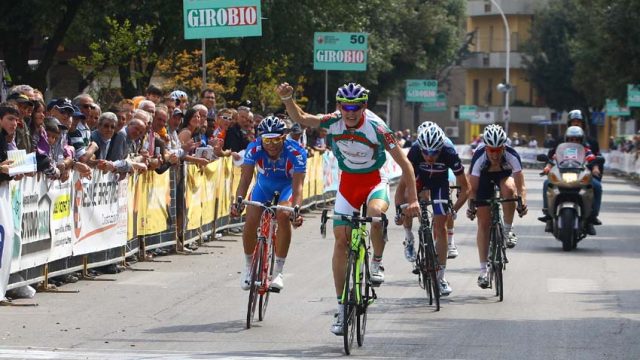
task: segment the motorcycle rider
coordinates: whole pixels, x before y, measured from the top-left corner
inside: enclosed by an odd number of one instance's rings
[[[593,208],[587,224],[587,233],[594,236],[596,233],[594,225],[600,225],[601,223],[597,218],[600,209],[602,196],[602,186],[599,178],[601,178],[601,169],[594,153],[591,149],[589,145],[585,140],[584,132],[581,126],[569,126],[565,133],[565,142],[575,142],[583,145],[585,149],[585,159],[587,162],[587,166],[592,172],[591,182],[594,192]],[[552,218],[548,211],[548,204],[547,193],[549,182],[546,178],[543,185],[543,216],[537,219],[546,223],[545,232],[551,232],[553,228],[552,222]],[[551,161],[555,156],[557,146],[549,150],[548,155],[549,161],[543,170],[543,174],[548,174],[553,166]]]

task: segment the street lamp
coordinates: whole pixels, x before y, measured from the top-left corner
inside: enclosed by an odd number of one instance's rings
[[[500,7],[495,0],[490,0],[493,5],[497,8],[502,18],[504,23],[506,36],[505,43],[506,57],[505,76],[505,80],[506,84],[498,84],[497,90],[505,93],[505,101],[503,114],[503,118],[505,122],[504,128],[506,133],[509,134],[509,122],[510,118],[509,103],[509,96],[511,88],[509,73],[510,63],[510,31],[508,22],[506,17],[503,11]]]

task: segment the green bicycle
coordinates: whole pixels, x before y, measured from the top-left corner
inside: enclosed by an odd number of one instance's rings
[[[474,200],[472,205],[486,204],[490,206],[491,219],[488,260],[489,268],[489,284],[488,288],[493,288],[495,283],[495,294],[499,297],[499,301],[503,301],[504,295],[504,290],[503,271],[506,270],[506,265],[509,261],[506,254],[506,245],[504,229],[502,217],[502,211],[501,204],[507,202],[517,202],[517,207],[522,209],[522,201],[521,197],[511,198],[507,199],[499,197],[499,189],[497,188],[492,198],[484,200]]]
[[[380,217],[372,217],[360,216],[360,212],[355,212],[351,215],[343,215],[335,214],[328,217],[328,210],[323,210],[321,220],[321,235],[326,238],[326,223],[328,219],[346,221],[350,223],[352,229],[351,234],[351,239],[345,276],[345,280],[341,303],[344,308],[343,335],[345,353],[349,356],[355,336],[358,346],[363,346],[366,329],[368,306],[372,304],[377,297],[371,280],[369,266],[370,246],[367,242],[368,232],[366,228],[366,223],[382,222],[385,234],[388,222],[384,214]]]

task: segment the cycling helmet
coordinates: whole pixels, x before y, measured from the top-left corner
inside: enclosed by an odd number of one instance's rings
[[[176,103],[176,105],[180,105],[180,103],[188,100],[188,96],[185,91],[180,90],[176,90],[172,92],[169,95],[171,99],[173,99]]]
[[[583,129],[579,126],[571,126],[569,127],[568,127],[565,133],[565,141],[568,141],[569,138],[577,138],[584,139],[584,133]]]
[[[268,116],[259,123],[258,127],[258,131],[259,135],[270,134],[283,134],[286,128],[285,122],[281,119],[275,116]]]
[[[347,103],[367,103],[369,90],[368,90],[361,85],[356,83],[349,83],[344,85],[337,90],[336,97],[336,102]]]
[[[433,125],[437,126],[438,125],[433,122],[429,121],[426,121],[424,122],[418,126],[417,131],[418,134],[422,133],[424,130],[432,126]]]
[[[419,133],[417,141],[420,148],[425,151],[437,151],[441,149],[444,145],[445,135],[441,128],[434,124],[433,124]]]
[[[507,136],[501,125],[491,124],[486,126],[482,135],[484,143],[488,146],[493,147],[499,147],[504,146],[507,140]]]

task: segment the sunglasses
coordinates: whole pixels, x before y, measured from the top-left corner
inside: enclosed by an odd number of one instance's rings
[[[582,142],[582,139],[577,137],[569,137],[568,139],[567,137],[567,142]]]
[[[264,137],[263,135],[262,140],[263,144],[268,145],[277,145],[283,142],[283,140],[284,140],[282,136],[270,137]]]
[[[222,115],[220,116],[223,120],[230,121],[231,121],[233,117],[231,116]]]
[[[487,153],[492,153],[494,154],[502,152],[503,148],[504,147],[496,147],[486,146],[486,149]]]
[[[364,106],[364,104],[341,104],[341,108],[345,111],[351,112],[355,112],[361,110]]]
[[[440,150],[422,150],[422,154],[426,156],[433,157],[434,157],[439,154]]]

